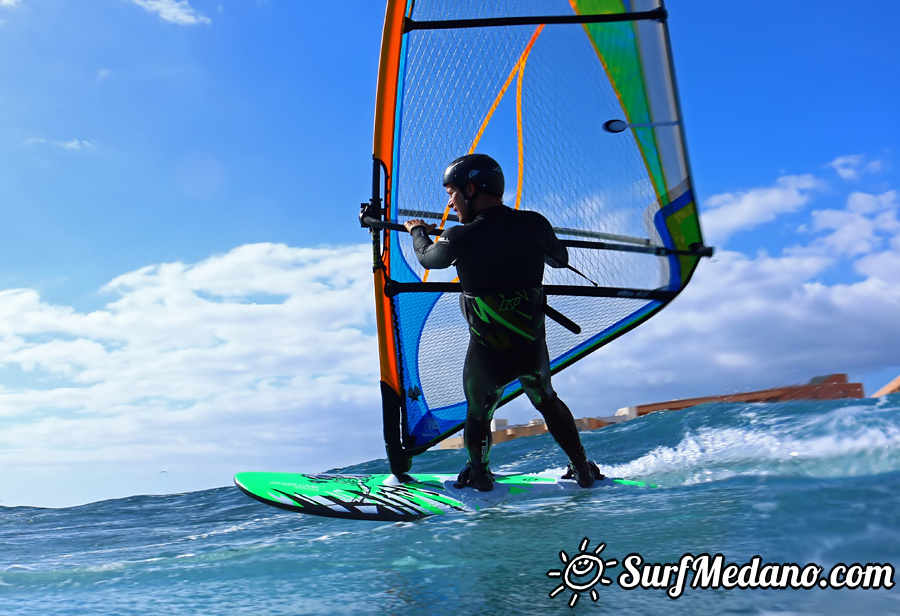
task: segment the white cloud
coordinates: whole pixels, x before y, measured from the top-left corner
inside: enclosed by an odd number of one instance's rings
[[[891,235],[900,232],[900,221],[897,216],[898,206],[898,193],[894,189],[881,194],[871,194],[860,192],[854,192],[848,196],[845,209],[832,209],[813,211],[811,215],[811,223],[804,226],[804,230],[829,233],[816,239],[810,245],[790,248],[789,252],[793,254],[820,254],[834,256],[855,256],[866,255],[883,246]]]
[[[887,221],[888,225],[883,223],[884,227],[894,232],[894,236],[890,238],[888,245],[884,250],[862,257],[855,262],[855,268],[860,274],[887,284],[900,285],[900,226],[898,222],[896,202],[897,198],[897,191],[891,191],[894,205],[891,218],[886,217],[884,212],[877,217],[881,221]]]
[[[231,473],[242,470],[320,470],[383,457],[369,246],[305,248],[254,243],[194,264],[156,264],[115,278],[103,289],[114,296],[104,307],[89,313],[46,302],[32,289],[0,290],[0,466],[22,479],[20,487],[5,486],[0,494],[5,504],[60,504],[46,499],[96,499],[141,492],[191,490],[229,483]],[[794,245],[779,254],[744,254],[719,248],[714,259],[703,260],[689,287],[660,315],[553,378],[555,388],[578,416],[608,415],[620,407],[676,398],[752,390],[808,381],[813,376],[838,372],[864,374],[897,364],[896,340],[900,339],[900,226],[897,220],[898,192],[865,193],[858,191],[846,196],[843,209],[815,211]],[[769,187],[713,198],[722,208],[769,203],[768,213],[786,211],[783,204],[805,201],[820,184],[811,176],[790,176]],[[536,415],[522,398],[497,413],[516,422]],[[78,480],[78,497],[64,492]],[[166,483],[159,484],[162,469],[168,470]],[[29,493],[30,486],[42,486],[43,493]]]
[[[885,281],[874,276],[856,283],[827,285],[816,281],[817,276],[828,272],[835,262],[824,257],[772,256],[762,254],[752,257],[732,252],[719,252],[714,260],[702,262],[691,284],[671,305],[645,324],[555,378],[555,388],[578,414],[608,415],[621,407],[673,399],[762,389],[804,382],[815,376],[834,373],[862,374],[897,363],[896,341],[900,338],[900,286],[895,281]],[[869,271],[892,271],[889,263],[869,263]],[[900,250],[889,254],[894,266],[900,263]]]
[[[895,285],[900,286],[900,235],[892,240],[892,250],[888,250],[865,256],[856,262],[855,267],[859,273],[872,279],[878,280],[888,285]]]
[[[86,313],[44,302],[33,289],[12,289],[0,292],[0,466],[8,471],[37,473],[43,482],[64,484],[78,474],[88,478],[112,464],[126,474],[147,474],[147,468],[166,468],[171,476],[194,477],[194,467],[214,467],[215,485],[225,485],[233,472],[255,468],[320,470],[383,456],[369,246],[305,249],[268,244],[247,245],[193,265],[171,263],[148,267],[116,278],[104,290],[118,297],[101,309]],[[7,490],[0,496],[5,504],[16,497]],[[138,481],[131,490],[153,491]],[[194,483],[183,489],[211,487]]]
[[[24,5],[23,4],[22,0],[0,0],[0,8],[18,8]]]
[[[756,389],[806,382],[814,376],[840,372],[863,375],[898,364],[896,342],[900,337],[900,231],[897,190],[873,194],[856,191],[846,196],[843,209],[815,210],[794,244],[775,256],[762,251],[753,256],[720,249],[714,259],[702,261],[689,287],[663,313],[557,377],[555,387],[579,414],[609,414],[621,406]],[[711,199],[733,205],[742,201],[728,195]],[[742,193],[750,200],[750,196],[771,189]]]
[[[73,151],[82,150],[94,149],[95,145],[91,142],[86,140],[72,139],[68,141],[53,140],[42,138],[32,138],[25,141],[22,145],[30,146],[45,145]]]
[[[738,232],[750,230],[761,224],[774,220],[779,215],[797,211],[808,203],[815,192],[824,190],[823,182],[811,175],[789,176],[780,177],[774,186],[749,190],[741,192],[716,195],[707,200],[702,209],[702,222],[705,236],[710,244],[719,246],[725,243],[729,237]]]
[[[863,155],[852,155],[838,157],[827,165],[835,170],[835,171],[841,179],[854,181],[859,179],[864,174],[872,174],[880,172],[886,168],[884,161],[876,160],[867,161],[867,157]]]
[[[131,2],[143,8],[152,13],[156,13],[164,20],[180,25],[210,24],[211,20],[207,17],[200,14],[191,6],[187,0],[128,0]]]

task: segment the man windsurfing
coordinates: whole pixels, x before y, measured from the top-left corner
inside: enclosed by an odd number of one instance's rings
[[[503,204],[504,178],[499,164],[486,154],[470,154],[454,160],[444,172],[442,182],[449,197],[448,206],[454,210],[461,225],[446,229],[435,243],[427,235],[437,226],[418,219],[406,221],[405,226],[412,236],[418,261],[427,269],[443,269],[455,264],[462,288],[461,306],[468,323],[470,335],[463,374],[467,411],[464,438],[470,461],[460,474],[457,487],[469,485],[481,491],[490,491],[493,485],[489,456],[492,440],[490,422],[506,386],[517,378],[531,402],[544,418],[549,432],[567,455],[570,462],[567,477],[574,477],[580,486],[588,487],[603,476],[595,464],[586,457],[572,413],[552,388],[549,356],[546,342],[544,320],[546,297],[542,284],[544,263],[556,268],[567,267],[569,254],[545,218],[536,212],[514,210]]]

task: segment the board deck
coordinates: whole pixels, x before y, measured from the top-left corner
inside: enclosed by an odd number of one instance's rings
[[[582,490],[574,480],[541,474],[496,475],[494,489],[489,492],[480,492],[471,487],[460,489],[453,487],[458,475],[434,474],[413,474],[414,483],[402,483],[392,474],[353,475],[246,472],[237,474],[234,479],[236,486],[249,496],[268,505],[305,514],[340,518],[385,521],[402,521],[455,512],[477,511],[522,497],[541,494],[548,495],[568,490]],[[596,482],[592,488],[624,485],[654,487],[644,482],[607,478]]]

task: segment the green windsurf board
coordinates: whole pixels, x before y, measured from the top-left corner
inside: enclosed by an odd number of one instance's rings
[[[255,472],[246,472],[235,475],[235,484],[247,495],[265,504],[287,510],[313,515],[350,519],[385,521],[404,521],[448,513],[477,511],[524,497],[582,490],[575,481],[545,474],[525,474],[495,475],[494,489],[488,492],[480,492],[471,487],[459,489],[453,486],[458,476],[443,474],[412,474],[413,482],[401,483],[393,474],[350,475],[332,474],[306,474]],[[607,478],[595,482],[593,487],[634,486],[655,487],[645,482]]]

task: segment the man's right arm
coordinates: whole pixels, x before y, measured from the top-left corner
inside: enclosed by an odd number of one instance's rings
[[[550,222],[539,213],[531,211],[523,211],[522,221],[527,225],[528,233],[543,252],[545,263],[555,268],[565,268],[568,264],[568,250],[556,235]]]
[[[546,263],[555,268],[565,268],[568,264],[568,252],[566,248],[551,229],[550,233],[551,237],[549,241],[549,246],[545,260]]]
[[[543,244],[545,247],[545,262],[552,267],[557,268],[565,268],[568,264],[568,252],[566,247],[556,235],[551,224],[546,219],[542,217]]]

